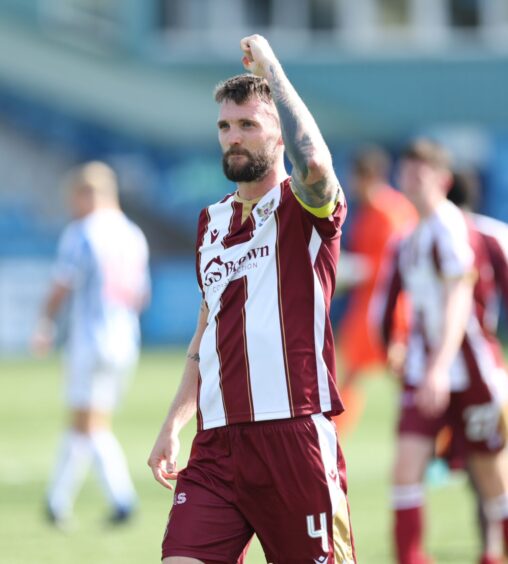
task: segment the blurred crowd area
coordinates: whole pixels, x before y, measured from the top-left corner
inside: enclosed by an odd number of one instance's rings
[[[216,107],[211,95],[214,85],[226,76],[241,72],[239,39],[255,31],[267,35],[296,87],[313,112],[332,151],[337,172],[348,194],[348,164],[357,146],[372,142],[384,146],[394,157],[408,138],[421,134],[432,136],[450,148],[458,167],[476,169],[483,185],[480,212],[508,221],[508,8],[507,0],[0,0],[0,352],[24,352],[48,282],[58,234],[69,219],[61,180],[68,169],[81,161],[100,158],[113,166],[120,178],[122,205],[129,216],[142,227],[148,238],[152,254],[153,302],[143,319],[144,344],[184,343],[193,332],[200,295],[195,281],[193,250],[198,210],[234,188],[223,178],[216,135]]]

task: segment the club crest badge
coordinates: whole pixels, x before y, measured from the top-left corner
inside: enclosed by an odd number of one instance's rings
[[[273,211],[275,204],[275,199],[271,199],[270,201],[261,206],[256,207],[256,212],[259,218],[258,225],[263,225],[269,217]]]

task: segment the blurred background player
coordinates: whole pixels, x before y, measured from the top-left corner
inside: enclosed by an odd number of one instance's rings
[[[111,429],[111,416],[121,397],[138,358],[140,339],[138,315],[147,303],[149,295],[148,254],[147,242],[141,230],[126,217],[119,207],[117,181],[114,171],[102,162],[90,162],[73,171],[67,180],[71,212],[75,219],[64,231],[60,240],[53,282],[34,336],[33,345],[36,353],[45,354],[51,346],[55,335],[55,318],[66,300],[70,298],[69,332],[65,350],[66,398],[70,413],[70,425],[64,436],[47,497],[48,518],[57,526],[64,526],[71,516],[74,500],[93,459],[112,508],[111,521],[119,523],[127,520],[135,507],[136,496],[123,451]]]
[[[416,229],[402,240],[395,258],[382,316],[383,337],[387,345],[390,341],[390,328],[392,324],[392,309],[399,291],[403,288],[409,293],[412,309],[412,323],[404,369],[405,383],[401,398],[396,460],[394,471],[393,506],[395,514],[394,536],[397,560],[400,564],[421,564],[429,561],[424,553],[423,542],[424,471],[433,453],[436,434],[446,425],[450,425],[465,454],[476,485],[480,493],[488,521],[503,531],[505,553],[508,548],[508,480],[503,468],[503,451],[506,441],[503,425],[503,408],[508,400],[508,382],[502,363],[500,349],[483,316],[485,299],[495,281],[477,276],[490,268],[488,253],[482,239],[459,210],[445,199],[451,183],[447,154],[438,146],[428,141],[418,141],[409,146],[403,154],[400,169],[401,188],[416,207],[420,220]],[[499,563],[501,555],[484,553],[481,558],[482,564]]]
[[[401,235],[417,221],[416,212],[405,196],[389,186],[390,157],[381,147],[367,145],[353,156],[351,180],[352,195],[357,205],[348,236],[349,244],[338,274],[338,286],[347,285],[347,279],[353,280],[352,275],[362,274],[350,294],[347,308],[338,328],[336,340],[339,358],[342,363],[344,377],[340,387],[346,410],[341,417],[341,432],[351,430],[362,413],[364,401],[358,386],[357,377],[364,372],[380,369],[385,361],[384,351],[369,320],[368,310],[388,241]],[[402,303],[398,303],[396,315],[399,333],[405,333],[407,324]]]
[[[478,175],[471,169],[454,172],[452,185],[447,195],[448,199],[464,211],[473,224],[475,229],[479,232],[487,248],[496,284],[497,292],[493,293],[486,309],[485,316],[485,321],[493,331],[497,330],[499,314],[499,302],[501,298],[506,308],[508,305],[508,225],[502,221],[476,212],[480,198],[480,185]]]
[[[479,176],[472,168],[454,172],[451,187],[446,197],[464,212],[484,242],[491,268],[484,268],[479,276],[485,280],[485,284],[478,284],[477,288],[490,288],[490,294],[483,296],[483,322],[493,334],[497,331],[501,300],[506,309],[508,305],[508,224],[476,212],[481,195]],[[502,534],[498,527],[489,525],[481,501],[481,497],[474,480],[474,476],[464,459],[463,445],[457,444],[451,428],[447,426],[438,435],[436,443],[436,457],[447,461],[451,469],[465,469],[476,497],[478,521],[483,550],[484,554],[500,554],[502,545]],[[494,286],[489,282],[494,277]]]

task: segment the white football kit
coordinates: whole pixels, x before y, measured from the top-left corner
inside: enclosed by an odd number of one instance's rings
[[[66,364],[68,379],[67,398],[70,406],[76,408],[90,407],[107,410],[114,408],[120,398],[128,377],[138,358],[140,337],[139,312],[149,293],[148,248],[144,234],[119,209],[100,210],[70,224],[61,236],[54,276],[55,282],[71,288],[71,305],[66,353]]]

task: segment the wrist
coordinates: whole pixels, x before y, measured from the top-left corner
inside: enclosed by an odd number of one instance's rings
[[[178,436],[183,426],[179,422],[172,418],[168,417],[164,422],[161,431],[162,434],[169,436]]]
[[[52,339],[56,336],[56,324],[49,316],[44,316],[39,319],[37,323],[36,330],[37,334],[46,336],[47,338]]]
[[[450,367],[450,363],[447,359],[440,356],[435,356],[430,358],[429,367],[429,371],[448,372]]]

